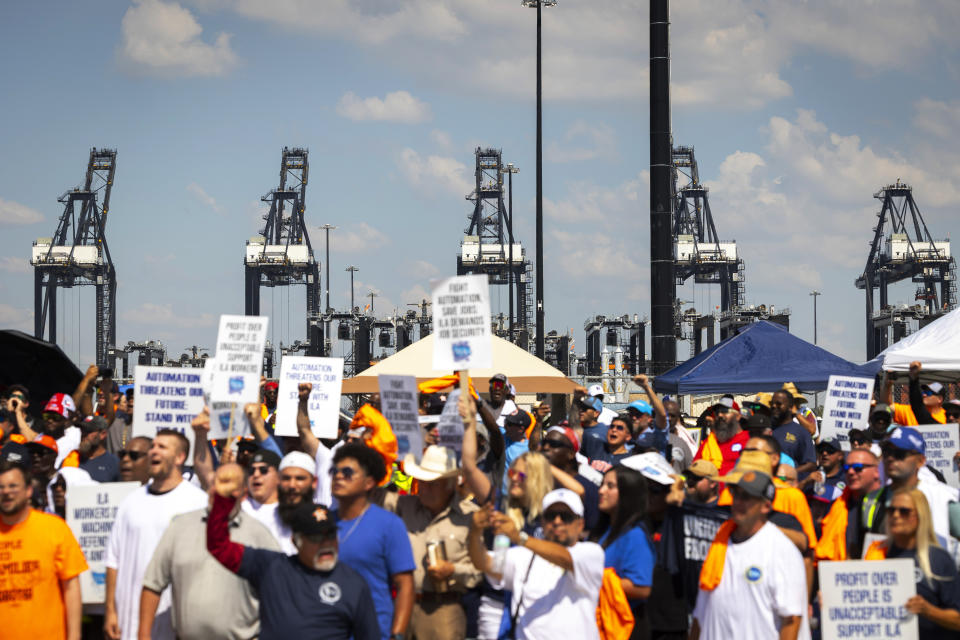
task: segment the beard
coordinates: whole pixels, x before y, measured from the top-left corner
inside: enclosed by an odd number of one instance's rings
[[[326,572],[332,571],[336,566],[338,559],[338,554],[336,551],[332,552],[332,558],[324,560],[320,560],[319,557],[326,551],[318,551],[313,560],[313,568],[316,570]]]
[[[717,439],[720,442],[725,442],[729,440],[734,436],[737,423],[736,421],[721,420],[716,422],[713,428]],[[739,420],[738,416],[735,420]]]
[[[311,504],[312,500],[313,489],[309,486],[302,491],[298,491],[294,489],[280,490],[278,498],[278,504],[277,511],[281,520],[286,526],[290,526],[290,519],[301,503]]]

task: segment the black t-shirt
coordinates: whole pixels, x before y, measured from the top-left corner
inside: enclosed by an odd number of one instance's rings
[[[672,576],[679,577],[681,592],[688,605],[686,613],[693,612],[699,590],[700,570],[718,529],[729,517],[728,507],[709,506],[686,502],[681,507],[671,506],[666,512],[664,522],[660,530],[660,540],[657,546],[657,564],[661,566]],[[651,603],[651,616],[656,608]]]
[[[783,452],[792,458],[797,466],[809,463],[815,463],[817,459],[816,450],[812,438],[807,430],[796,422],[789,422],[773,429],[773,435],[779,443]]]
[[[119,460],[114,454],[107,452],[99,456],[80,463],[79,468],[86,470],[93,480],[101,483],[114,482],[119,479]]]
[[[907,550],[891,547],[887,553],[887,558],[912,558],[915,564],[916,584],[916,592],[935,607],[960,610],[960,582],[956,567],[950,555],[940,547],[929,548],[930,569],[934,575],[943,579],[930,579],[925,576],[916,561],[916,549]],[[918,620],[919,637],[925,640],[955,640],[958,636],[957,632],[951,631],[938,626],[933,622],[922,616],[917,616]]]
[[[246,547],[237,573],[256,587],[260,596],[261,640],[291,640],[295,638],[323,640],[380,640],[381,636],[376,612],[370,590],[364,578],[355,571],[341,562],[330,572],[321,572],[307,568],[295,557],[272,551]]]
[[[585,529],[588,533],[594,530],[597,526],[599,518],[599,513],[598,504],[599,498],[597,485],[579,473],[573,476],[583,487],[585,492],[581,499],[584,506],[584,511]]]

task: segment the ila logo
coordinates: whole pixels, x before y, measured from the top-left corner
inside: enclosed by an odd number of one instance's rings
[[[753,566],[748,569],[745,575],[748,581],[753,582],[757,582],[761,579],[763,574],[759,567]]]

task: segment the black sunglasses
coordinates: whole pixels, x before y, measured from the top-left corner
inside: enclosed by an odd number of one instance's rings
[[[544,523],[553,523],[558,516],[564,524],[569,524],[578,519],[577,515],[570,511],[562,510],[558,510],[551,512],[544,512]]]
[[[568,448],[572,449],[572,446],[569,442],[557,440],[544,439],[541,445],[545,448]]]
[[[336,476],[338,474],[342,475],[348,481],[352,479],[356,472],[355,468],[344,466],[342,467],[331,467],[329,471],[331,478]]]
[[[889,512],[896,515],[901,518],[906,518],[915,513],[915,509],[902,507],[889,507]]]
[[[914,452],[909,451],[895,447],[888,447],[883,449],[883,456],[892,458],[898,461],[904,460]]]
[[[693,488],[699,481],[704,478],[695,474],[689,474],[686,478],[686,483],[687,487]]]
[[[862,472],[864,468],[868,468],[877,467],[878,465],[874,464],[854,463],[852,464],[845,464],[843,468],[844,472],[854,471],[854,472],[858,473]]]
[[[267,465],[255,465],[250,467],[250,471],[251,475],[268,475],[270,467]]]
[[[142,457],[146,455],[146,452],[132,450],[128,450],[122,449],[117,452],[118,458],[122,459],[125,457],[129,457],[134,463]]]

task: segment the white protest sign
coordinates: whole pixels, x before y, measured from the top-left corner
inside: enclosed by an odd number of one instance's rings
[[[848,433],[851,428],[865,429],[868,422],[874,383],[872,378],[830,375],[828,384],[822,417],[821,430],[821,438],[834,437],[839,439],[845,450],[849,450]]]
[[[80,575],[82,599],[84,604],[93,604],[105,602],[106,554],[109,539],[119,506],[127,496],[141,486],[139,482],[117,482],[91,485],[67,485],[66,494],[66,521],[78,542],[90,568]]]
[[[259,401],[259,387],[268,322],[268,317],[222,315],[220,319],[213,377],[210,395],[213,402],[234,402],[240,405]]]
[[[488,280],[486,274],[454,277],[432,282],[432,303],[435,340],[433,354],[433,369],[443,371],[492,368],[491,325]]]
[[[407,453],[413,453],[415,459],[419,461],[423,448],[423,439],[418,412],[418,391],[415,376],[387,375],[379,375],[378,379],[380,394],[381,412],[390,423],[398,442],[398,457],[401,461]]]
[[[439,432],[438,445],[443,446],[456,451],[458,458],[461,452],[464,433],[464,426],[458,410],[458,401],[461,393],[459,388],[449,392],[445,405],[439,418],[438,430]]]
[[[194,417],[201,412],[204,406],[204,400],[202,384],[202,370],[197,368],[173,368],[141,365],[137,368],[134,379],[135,389],[135,399],[132,435],[154,437],[159,429],[174,429],[184,434],[190,443],[192,457],[194,441],[194,432],[190,425]]]
[[[299,404],[298,385],[302,383],[312,383],[312,388],[308,403],[308,413],[312,432],[319,438],[336,438],[338,433],[339,415],[344,362],[342,358],[326,358],[288,355],[283,357],[281,364],[275,426],[275,434],[281,436],[298,436],[296,418]]]
[[[210,430],[208,434],[208,439],[215,440],[226,438],[228,434],[241,437],[250,435],[251,428],[241,405],[236,405],[231,402],[213,402],[210,397],[216,368],[216,359],[212,357],[205,360],[202,376],[202,385],[206,405],[210,413]],[[230,427],[231,411],[233,415],[232,432]]]
[[[943,474],[947,484],[955,488],[960,488],[960,478],[953,464],[953,457],[960,447],[960,424],[953,423],[945,424],[921,425],[914,428],[919,430],[924,440],[927,463]]]
[[[880,561],[864,561],[820,562],[819,567],[820,584],[822,595],[821,626],[823,638],[890,639],[918,640],[917,617],[908,612],[904,606],[908,599],[917,594],[914,560],[907,558]]]

